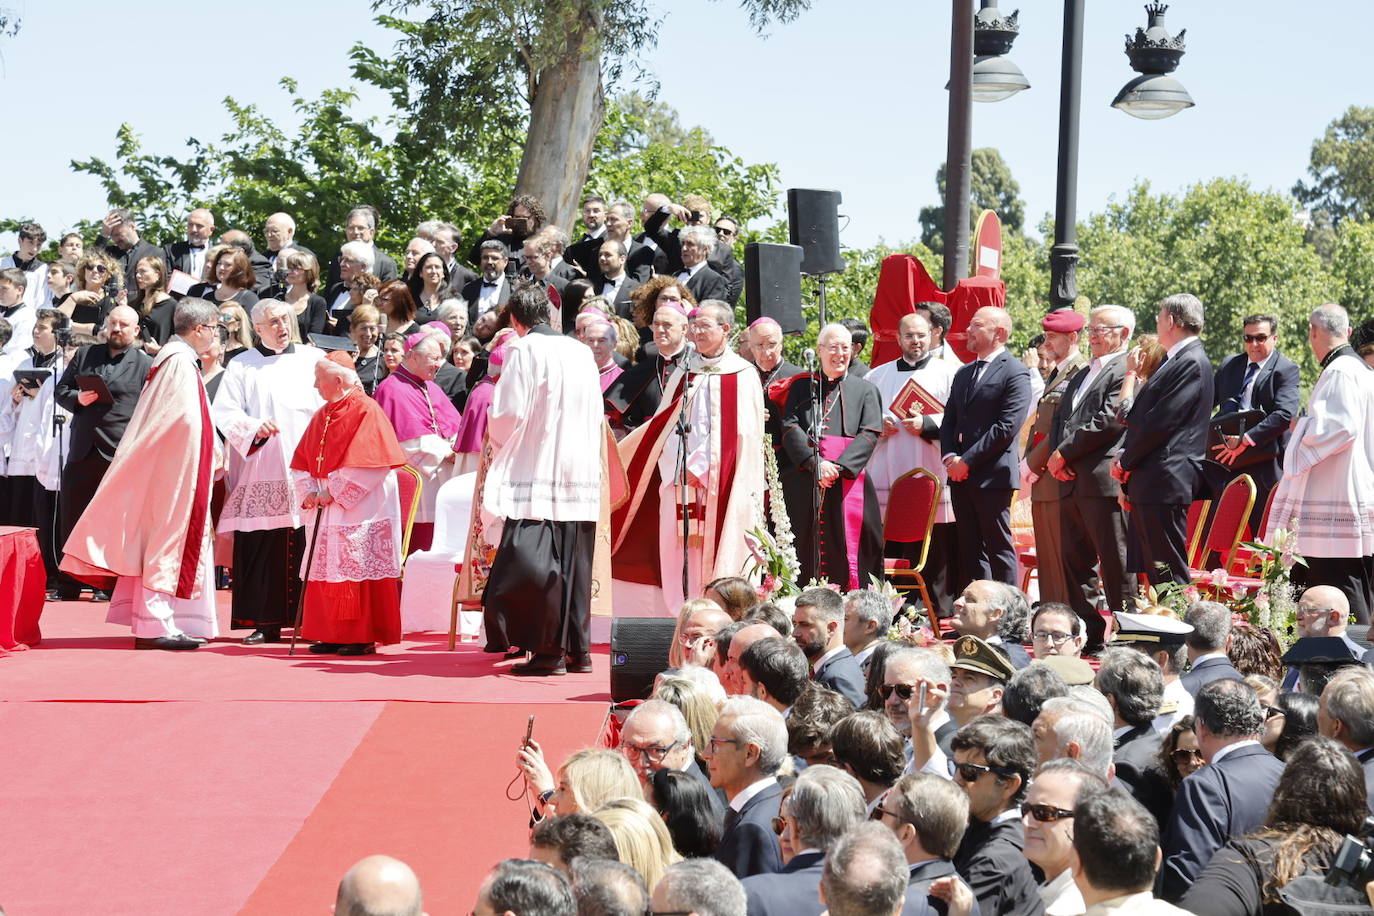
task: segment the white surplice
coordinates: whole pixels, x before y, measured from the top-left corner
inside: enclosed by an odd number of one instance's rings
[[[218,532],[243,531],[247,532],[302,527],[303,514],[295,497],[289,463],[310,421],[323,402],[314,388],[314,367],[326,354],[313,346],[294,344],[281,354],[265,355],[257,346],[244,351],[229,362],[211,408],[214,425],[224,437],[231,455],[226,481],[227,496],[218,523]],[[280,429],[255,451],[251,450],[258,430],[269,419]]]
[[[1265,538],[1270,544],[1278,530],[1296,528],[1298,554],[1324,558],[1358,558],[1374,555],[1374,373],[1356,356],[1340,356],[1323,368],[1309,398],[1307,414],[1299,419],[1291,435],[1284,457],[1283,475],[1276,489]]]
[[[942,461],[939,440],[929,441],[899,427],[895,433],[879,440],[865,469],[876,490],[882,515],[885,519],[890,491],[894,481],[903,474],[916,468],[923,468],[934,474],[941,486],[941,496],[935,519],[936,523],[954,522],[945,468]],[[897,372],[897,363],[905,358],[900,358],[872,369],[865,378],[879,389],[886,419],[897,420],[890,408],[897,395],[911,378],[942,403],[947,402],[956,370],[962,365],[953,360],[931,357],[922,368],[906,372]],[[944,414],[935,414],[931,418],[938,427]]]
[[[308,540],[314,530],[313,511],[306,514],[312,519],[306,527],[307,543],[299,571],[303,580],[310,563],[310,581],[337,583],[399,578],[402,534],[399,491],[394,470],[389,468],[350,468],[344,467],[318,479],[302,471],[291,471],[299,503],[307,493],[328,492],[334,500],[325,507],[319,525],[318,546],[312,548]]]
[[[21,397],[18,403],[7,397],[0,408],[0,442],[8,456],[8,464],[0,463],[8,476],[34,476],[45,489],[56,490],[60,476],[59,446],[62,457],[66,455],[69,433],[67,421],[71,415],[64,409],[57,406],[57,415],[63,418],[61,442],[54,434],[54,382],[63,367],[59,362],[33,397]],[[10,372],[34,369],[32,359],[27,357]]]

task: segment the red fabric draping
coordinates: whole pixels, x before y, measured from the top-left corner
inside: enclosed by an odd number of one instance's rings
[[[302,437],[292,458],[291,468],[321,478],[341,468],[397,468],[407,463],[390,423],[380,407],[359,388],[353,388],[340,400],[327,403],[316,412]]]
[[[24,649],[39,642],[41,638],[39,623],[45,600],[46,573],[35,528],[21,527],[0,527],[0,651]]]
[[[921,261],[910,254],[893,254],[883,260],[869,320],[873,335],[874,345],[870,366],[876,367],[897,358],[900,354],[897,338],[898,323],[903,316],[914,311],[914,303],[925,301],[941,303],[951,310],[952,325],[946,340],[960,359],[967,362],[972,356],[964,347],[967,326],[974,312],[985,306],[1005,307],[1005,283],[998,279],[979,277],[961,279],[953,291],[946,292],[932,279]]]

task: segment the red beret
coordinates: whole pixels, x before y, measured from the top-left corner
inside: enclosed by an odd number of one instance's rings
[[[350,370],[356,370],[356,365],[352,356],[346,351],[339,350],[329,352],[325,358],[330,361],[334,362]]]
[[[1070,333],[1081,331],[1085,324],[1085,317],[1080,313],[1068,308],[1063,308],[1048,313],[1042,321],[1042,329],[1047,332]]]

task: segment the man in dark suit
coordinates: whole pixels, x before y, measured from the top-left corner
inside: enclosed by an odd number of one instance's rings
[[[506,271],[508,252],[500,241],[490,239],[481,243],[480,254],[481,276],[467,283],[461,292],[468,309],[470,330],[475,326],[478,317],[482,314],[505,305],[510,299],[512,282]]]
[[[873,811],[873,817],[893,831],[902,846],[910,871],[906,905],[919,912],[922,905],[929,906],[941,916],[947,913],[945,901],[929,896],[929,889],[936,879],[957,875],[953,861],[968,825],[969,809],[968,795],[951,781],[932,773],[911,773],[901,777]],[[974,913],[979,911],[975,902]]]
[[[939,770],[940,754],[947,758],[952,755],[951,742],[959,727],[946,708],[952,679],[951,669],[942,656],[931,650],[912,647],[901,649],[888,655],[883,670],[883,684],[877,689],[883,701],[883,710],[889,721],[907,742],[912,771],[920,772],[933,762]],[[921,684],[926,685],[927,695],[925,706],[919,704]]]
[[[1114,761],[1117,777],[1138,801],[1162,823],[1167,822],[1174,793],[1158,762],[1161,737],[1152,725],[1162,703],[1164,689],[1163,676],[1157,664],[1146,655],[1133,649],[1121,647],[1104,650],[1094,685],[1107,699],[1114,712]]]
[[[652,775],[661,770],[677,770],[691,775],[705,786],[717,823],[723,820],[726,800],[711,785],[710,780],[701,770],[696,761],[697,752],[694,746],[690,730],[680,709],[667,701],[649,699],[634,708],[626,718],[621,731],[619,749],[636,771],[646,798],[653,796]]]
[[[1265,750],[1258,740],[1264,728],[1264,710],[1255,692],[1241,680],[1225,679],[1208,684],[1197,693],[1194,710],[1196,736],[1206,764],[1182,781],[1162,842],[1163,861],[1158,875],[1159,896],[1172,902],[1177,902],[1222,845],[1261,826],[1285,765]]]
[[[956,372],[941,425],[940,442],[956,520],[961,561],[959,587],[974,579],[991,579],[1007,584],[1015,583],[1016,563],[1009,522],[1010,503],[1020,477],[1017,435],[1026,416],[1031,396],[1028,369],[1004,348],[1011,332],[1011,318],[1003,308],[985,307],[976,312],[968,326],[968,347],[977,359]]]
[[[811,663],[813,680],[842,694],[858,709],[866,702],[865,679],[854,657],[844,644],[844,599],[837,593],[827,588],[813,587],[804,590],[796,599],[793,617],[793,638]]]
[[[1125,485],[1132,508],[1129,517],[1132,547],[1141,552],[1134,565],[1137,572],[1145,572],[1154,585],[1169,581],[1187,584],[1190,580],[1186,549],[1186,513],[1198,490],[1201,460],[1205,449],[1213,383],[1211,367],[1198,337],[1203,327],[1203,306],[1196,296],[1182,292],[1161,300],[1156,320],[1159,344],[1167,349],[1165,359],[1137,395],[1126,421],[1127,428],[1121,451],[1113,466],[1113,476]]]
[[[152,362],[146,352],[133,346],[139,330],[137,313],[127,306],[117,306],[108,314],[105,324],[106,341],[80,348],[65,370],[55,389],[55,401],[72,414],[68,428],[70,438],[62,476],[59,529],[54,542],[59,551],[76,523],[91,501],[109,467],[137,403]],[[110,391],[112,403],[103,404],[79,389],[76,378],[98,376]],[[79,585],[65,577],[59,586],[59,600],[73,600],[79,593]]]
[[[1214,403],[1219,416],[1246,411],[1263,411],[1263,418],[1248,424],[1248,429],[1233,446],[1223,442],[1213,446],[1209,457],[1230,469],[1224,483],[1242,474],[1249,474],[1255,482],[1256,496],[1250,519],[1250,529],[1255,536],[1260,536],[1259,526],[1269,494],[1279,479],[1290,423],[1298,411],[1300,400],[1298,367],[1276,349],[1279,337],[1277,317],[1271,314],[1256,314],[1245,318],[1243,324],[1244,352],[1228,357],[1216,372],[1214,380]]]
[[[606,300],[614,308],[614,314],[624,318],[630,318],[633,302],[630,296],[639,283],[626,272],[627,249],[622,242],[612,239],[606,239],[601,244],[597,260],[600,277],[595,286],[597,294]]]
[[[1096,605],[1092,579],[1098,574],[1109,606],[1113,611],[1132,606],[1135,590],[1133,578],[1126,573],[1126,522],[1118,501],[1120,486],[1110,475],[1111,464],[1119,450],[1125,427],[1116,419],[1128,343],[1134,328],[1134,314],[1121,306],[1107,305],[1092,310],[1087,327],[1091,362],[1072,378],[1056,411],[1050,434],[1046,471],[1061,482],[1060,517],[1061,561],[1071,606],[1087,627],[1086,651],[1095,652],[1104,645],[1105,622]]]
[[[598,257],[604,241],[613,240],[621,242],[627,249],[626,272],[638,283],[646,282],[652,274],[655,250],[632,237],[631,230],[634,211],[629,204],[622,201],[613,204],[606,210],[605,231],[600,237],[585,239],[566,248],[564,257],[581,269],[597,290],[603,279],[598,262]]]
[[[714,231],[705,226],[690,226],[679,231],[682,269],[676,276],[692,294],[697,302],[709,299],[724,300],[728,293],[724,279],[706,263],[715,245]]]
[[[718,239],[714,252],[708,260],[708,265],[725,279],[727,290],[725,300],[733,306],[738,306],[738,300],[744,289],[745,277],[744,270],[735,257],[733,246],[738,239],[739,233],[739,224],[732,218],[725,215],[715,220],[713,227]]]
[[[127,292],[131,295],[137,291],[135,269],[138,261],[145,257],[163,258],[164,250],[141,238],[134,214],[126,208],[117,208],[109,212],[102,222],[102,233],[97,237],[94,248],[102,251],[119,264],[124,273]]]
[[[775,775],[787,753],[788,734],[782,714],[762,700],[735,695],[726,701],[713,727],[706,754],[712,786],[723,789],[730,803],[724,817],[724,829],[714,857],[741,879],[757,874],[777,872],[782,866],[778,837],[773,828],[773,818],[779,815],[781,793]]]
[[[1018,806],[1024,801],[1037,759],[1030,726],[999,716],[983,716],[960,729],[953,739],[954,781],[969,797],[969,823],[953,862],[977,898],[981,911],[989,916],[1040,916],[1044,911],[1035,876],[1024,854],[1024,834]]]
[[[204,270],[207,250],[215,228],[213,214],[207,209],[199,208],[191,211],[188,215],[186,223],[186,239],[165,246],[163,254],[169,277],[172,270],[180,270],[198,280],[204,280]]]
[[[278,264],[278,258],[281,252],[287,249],[293,249],[316,258],[318,269],[319,259],[315,252],[295,240],[296,223],[288,213],[278,212],[269,216],[264,225],[264,235],[265,247],[263,254],[269,262],[273,270],[285,270],[285,264]]]
[[[1196,697],[1201,688],[1214,681],[1224,679],[1239,679],[1243,676],[1233,667],[1225,651],[1231,634],[1232,620],[1230,609],[1216,602],[1200,601],[1192,603],[1185,614],[1184,622],[1194,628],[1185,639],[1190,666],[1189,671],[1181,675],[1180,682],[1189,693]]]
[[[347,241],[356,241],[371,245],[374,250],[374,264],[372,272],[384,283],[398,278],[398,271],[396,261],[376,247],[375,241],[378,219],[378,211],[369,205],[362,205],[349,211],[345,222],[344,231]],[[330,264],[327,276],[326,289],[332,289],[340,279],[340,259],[337,255]]]
[[[791,830],[796,853],[777,873],[757,874],[743,879],[749,916],[819,916],[827,908],[819,902],[818,890],[825,856],[846,832],[862,823],[866,815],[864,794],[857,780],[846,772],[827,765],[815,765],[807,768],[799,775],[787,800],[782,806],[780,816]]]
[[[1317,721],[1320,734],[1341,742],[1359,761],[1364,771],[1370,810],[1374,813],[1374,673],[1365,667],[1350,666],[1339,670],[1327,684],[1321,695]]]

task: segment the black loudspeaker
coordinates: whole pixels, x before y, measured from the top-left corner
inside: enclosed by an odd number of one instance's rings
[[[842,272],[845,266],[841,256],[838,235],[838,208],[842,197],[839,191],[795,188],[787,190],[789,221],[789,240],[792,245],[801,246],[804,252],[801,273],[810,276]]]
[[[770,317],[778,322],[784,334],[802,333],[806,328],[801,306],[801,278],[803,258],[803,249],[794,245],[763,243],[748,243],[745,248],[745,284],[747,316],[749,324],[762,317]]]
[[[617,617],[612,620],[611,647],[610,690],[613,702],[618,703],[633,699],[646,699],[651,695],[655,677],[668,667],[669,650],[676,624],[676,618],[648,617]]]

